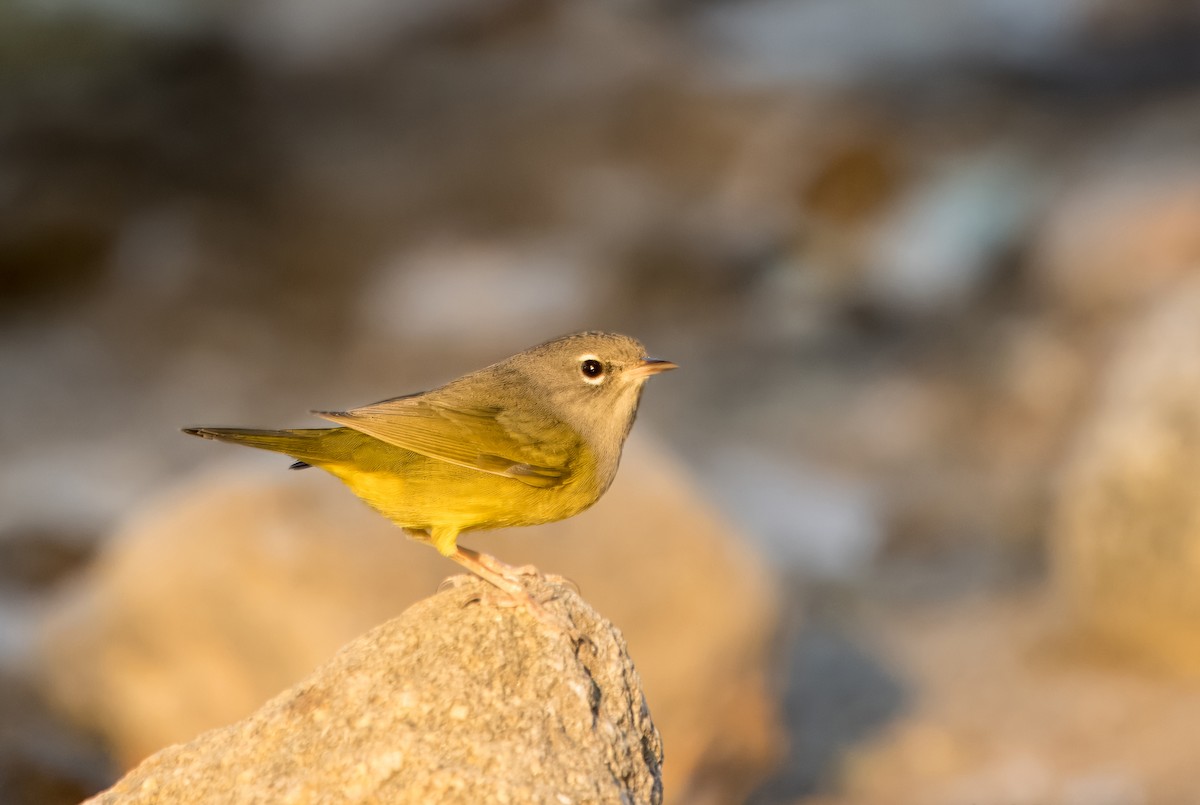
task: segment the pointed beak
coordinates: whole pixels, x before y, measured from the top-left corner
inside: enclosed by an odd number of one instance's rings
[[[639,378],[646,378],[662,372],[678,368],[677,364],[670,361],[650,359],[642,359],[642,361],[627,371],[629,375]]]

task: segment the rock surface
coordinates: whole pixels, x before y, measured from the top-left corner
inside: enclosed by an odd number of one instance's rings
[[[1200,674],[1200,547],[1200,498],[1196,494],[1200,463],[1200,284],[1191,280],[1166,293],[1131,330],[1114,359],[1093,414],[1080,433],[1076,449],[1066,469],[1052,529],[1056,582],[1078,627],[1163,668],[1190,674]]]
[[[368,802],[661,803],[662,748],[622,635],[567,585],[544,578],[531,579],[527,586],[549,614],[570,623],[572,631],[559,631],[532,617],[524,608],[498,605],[484,582],[464,577],[461,583],[423,601],[351,643],[304,681],[281,693],[244,721],[203,734],[188,744],[171,746],[148,759],[112,788],[91,800],[95,803],[182,802],[201,803]]]
[[[184,484],[143,509],[110,540],[86,578],[59,601],[42,629],[39,666],[48,697],[75,722],[104,736],[125,769],[168,744],[189,740],[201,731],[238,720],[329,658],[338,647],[427,595],[459,567],[406,537],[323,472],[285,472],[278,457],[245,453],[245,460],[262,471],[224,469]],[[614,486],[593,509],[575,518],[542,527],[464,536],[463,543],[515,564],[531,562],[546,572],[567,576],[627,637],[672,759],[663,774],[668,801],[738,801],[759,781],[780,752],[773,641],[780,605],[771,580],[733,528],[714,513],[676,462],[634,434]]]

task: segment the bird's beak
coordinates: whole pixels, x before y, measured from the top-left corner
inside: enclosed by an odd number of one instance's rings
[[[638,378],[648,377],[666,371],[678,368],[677,364],[666,360],[645,359],[628,370],[628,374]]]

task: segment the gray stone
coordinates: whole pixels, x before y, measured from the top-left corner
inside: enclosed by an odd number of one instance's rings
[[[661,803],[662,748],[622,635],[567,585],[538,577],[527,584],[547,613],[570,623],[570,631],[545,625],[523,608],[503,605],[480,579],[464,578],[460,584],[423,601],[344,647],[328,663],[239,723],[207,732],[187,744],[170,746],[145,761],[92,803],[360,803]]]

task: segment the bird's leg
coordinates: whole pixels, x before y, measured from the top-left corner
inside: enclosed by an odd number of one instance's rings
[[[497,562],[491,557],[457,545],[454,552],[445,555],[506,593],[515,600],[522,602],[532,600],[523,586],[518,580],[511,578],[495,565],[487,561],[483,557]]]
[[[459,547],[456,542],[460,532],[456,529],[436,527],[430,530],[406,528],[406,532],[415,539],[430,544],[443,555],[459,563],[481,577],[491,582],[501,589],[510,591],[513,585],[521,586],[520,576],[538,576],[542,574],[534,565],[513,566],[503,562],[491,555]],[[507,585],[495,581],[496,577],[501,577],[511,583]]]
[[[444,556],[457,562],[476,576],[483,579],[505,593],[516,603],[529,596],[519,583],[479,561],[477,553],[457,546],[457,530],[405,528],[405,532],[413,539],[430,545]],[[449,586],[458,586],[454,580],[464,578],[457,576],[446,579],[438,588],[439,592]]]
[[[467,549],[458,549],[467,551],[473,555],[483,566],[513,583],[522,584],[521,578],[527,576],[533,576],[563,583],[571,587],[576,593],[580,593],[580,587],[576,582],[568,578],[555,574],[545,574],[538,568],[531,564],[516,566],[510,565],[486,553],[471,551]]]
[[[504,598],[496,603],[500,605],[521,606],[540,622],[558,631],[574,634],[574,629],[566,619],[553,616],[531,596],[520,580],[519,568],[513,568],[488,555],[457,545],[458,530],[436,529],[429,530],[419,529],[405,529],[413,538],[432,545],[444,556],[456,562],[477,576],[483,579],[505,594]],[[445,588],[448,581],[439,586],[439,591]]]

